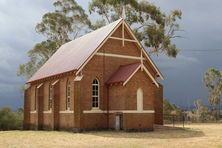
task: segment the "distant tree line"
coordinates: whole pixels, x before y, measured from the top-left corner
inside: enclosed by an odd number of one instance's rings
[[[205,72],[203,77],[203,81],[205,85],[208,90],[208,101],[211,107],[204,105],[202,99],[198,99],[194,101],[194,106],[195,108],[191,110],[183,110],[174,104],[170,103],[168,100],[164,99],[163,104],[163,108],[165,116],[168,115],[175,115],[179,116],[181,115],[186,116],[186,120],[188,120],[194,122],[203,122],[216,121],[220,120],[221,116],[221,107],[220,109],[221,103],[222,83],[222,70],[219,70],[215,68],[210,68]]]
[[[166,99],[164,99],[163,104],[163,110],[165,123],[172,123],[172,120],[175,120],[175,122],[184,120],[186,122],[214,122],[219,120],[219,116],[215,116],[215,115],[214,111],[212,114],[212,109],[205,105],[201,99],[198,99],[194,101],[194,108],[189,110],[180,108],[180,107],[172,103]]]
[[[20,130],[22,129],[23,121],[23,109],[21,109],[21,108],[16,111],[12,111],[9,107],[5,107],[1,109],[0,110],[0,130]]]
[[[222,91],[222,71],[219,70],[214,68],[210,68],[204,75],[203,80],[205,84],[205,85],[208,89],[209,93],[208,100],[211,106],[211,113],[217,120],[220,116],[220,105],[221,99],[220,99]]]

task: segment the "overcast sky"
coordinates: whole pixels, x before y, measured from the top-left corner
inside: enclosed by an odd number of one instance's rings
[[[155,61],[164,75],[165,79],[162,83],[164,84],[164,97],[179,105],[187,107],[193,105],[193,101],[196,99],[203,99],[206,104],[208,95],[202,81],[203,73],[211,66],[222,70],[222,16],[221,18],[222,11],[221,7],[222,1],[218,0],[211,1],[207,0],[151,0],[168,14],[173,9],[180,9],[183,13],[183,18],[180,22],[181,28],[186,31],[179,33],[185,38],[181,39],[178,39],[174,41],[181,50],[176,59],[168,58],[164,55],[152,56]],[[0,0],[0,107],[5,106],[16,108],[23,106],[23,95],[20,89],[25,80],[16,75],[19,64],[23,63],[27,61],[27,51],[32,48],[34,44],[43,40],[43,38],[35,32],[35,25],[40,21],[43,14],[53,9],[52,4],[53,0],[38,0],[34,1],[26,0]],[[87,8],[89,0],[77,0],[84,8]]]

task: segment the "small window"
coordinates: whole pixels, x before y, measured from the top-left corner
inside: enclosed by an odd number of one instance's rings
[[[67,81],[66,90],[66,110],[70,110],[71,102],[71,83],[68,79]]]
[[[92,107],[95,108],[99,108],[99,83],[97,79],[94,79],[92,85]]]
[[[50,82],[49,87],[49,93],[48,106],[48,110],[51,110],[52,108],[53,92],[53,87]]]

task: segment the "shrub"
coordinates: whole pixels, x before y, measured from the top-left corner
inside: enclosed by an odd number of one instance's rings
[[[199,99],[194,101],[195,109],[191,111],[187,111],[186,113],[188,120],[192,121],[193,122],[207,122],[212,121],[214,120],[214,116],[212,116],[207,106],[206,107],[201,99]]]
[[[173,104],[169,101],[166,99],[164,99],[163,102],[163,113],[166,115],[177,114],[177,115],[182,113],[182,111],[179,107],[174,104]]]
[[[10,108],[6,107],[1,109],[0,110],[0,130],[18,130],[22,129],[23,117],[23,110],[21,109],[17,110],[19,111],[13,112]]]

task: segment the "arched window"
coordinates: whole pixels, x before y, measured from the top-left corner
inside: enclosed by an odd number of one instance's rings
[[[52,105],[53,93],[53,86],[50,82],[49,84],[49,93],[48,106],[48,110],[51,110],[52,109]]]
[[[142,111],[143,109],[143,91],[140,87],[138,90],[137,88],[137,109],[138,111]]]
[[[70,104],[71,100],[71,83],[68,79],[66,85],[66,110],[70,110],[71,102]]]
[[[95,108],[99,108],[99,81],[96,79],[94,79],[92,83],[92,107]]]

